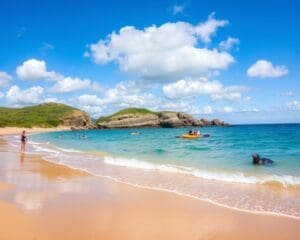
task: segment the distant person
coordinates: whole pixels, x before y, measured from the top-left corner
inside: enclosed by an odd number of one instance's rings
[[[191,128],[189,131],[189,135],[193,135],[193,130]]]
[[[85,134],[84,133],[81,137],[81,139],[84,139],[82,140],[87,139],[87,135]]]
[[[196,135],[200,135],[200,131],[198,130],[196,130]]]
[[[27,138],[26,133],[24,130],[21,135],[21,152],[24,153],[25,151],[25,146],[27,142]]]

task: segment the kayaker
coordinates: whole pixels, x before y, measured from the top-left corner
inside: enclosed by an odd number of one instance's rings
[[[193,130],[191,128],[189,131],[189,135],[194,135],[193,132]]]

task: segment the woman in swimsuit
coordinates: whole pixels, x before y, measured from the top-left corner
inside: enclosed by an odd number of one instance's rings
[[[26,133],[24,130],[21,135],[21,152],[24,153],[25,151],[25,145],[27,141],[27,138]]]

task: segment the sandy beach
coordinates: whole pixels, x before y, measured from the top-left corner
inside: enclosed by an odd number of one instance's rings
[[[0,229],[0,239],[6,240],[23,239],[70,239],[74,240],[81,239],[232,239],[299,239],[300,233],[300,220],[280,216],[248,213],[219,206],[206,202],[172,193],[145,189],[128,185],[104,178],[92,176],[84,172],[45,161],[38,155],[21,155],[16,148],[8,145],[3,135],[0,139],[0,210],[1,214]],[[20,133],[20,128],[0,130],[0,135]],[[44,129],[36,129],[32,131],[38,132]]]
[[[28,128],[10,127],[0,128],[0,136],[3,135],[20,135],[23,130],[25,130],[27,134],[28,133],[33,133],[46,132],[59,131],[70,130],[70,127],[66,127],[60,126],[61,127],[51,128],[42,128],[38,127]]]

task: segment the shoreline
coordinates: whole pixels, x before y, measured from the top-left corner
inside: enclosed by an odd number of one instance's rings
[[[260,211],[243,209],[226,205],[215,202],[213,200],[205,199],[200,198],[189,194],[186,194],[162,188],[145,186],[124,181],[118,179],[110,176],[98,175],[91,172],[87,170],[70,166],[66,164],[53,162],[42,157],[41,157],[43,161],[47,161],[47,162],[62,166],[75,170],[81,171],[86,173],[92,176],[110,180],[114,182],[127,185],[132,187],[144,189],[148,190],[161,192],[165,192],[185,197],[193,199],[220,207],[235,211],[257,215],[271,216],[278,217],[293,219],[299,221],[300,221],[300,217],[295,216],[281,213],[270,212],[264,211]]]
[[[104,216],[111,216],[111,214],[118,216],[114,209],[116,208],[125,213],[126,219],[132,219],[144,232],[136,238],[134,236],[138,230],[135,228],[132,229],[120,220],[116,220],[119,222],[130,228],[130,230],[121,230],[123,228],[117,224],[106,233],[100,235],[112,239],[120,239],[124,235],[119,235],[116,238],[114,232],[125,231],[125,239],[148,239],[153,239],[153,232],[159,235],[161,239],[181,239],[185,238],[190,239],[203,239],[195,236],[192,232],[196,233],[197,236],[206,236],[202,238],[205,239],[210,238],[212,233],[216,235],[215,239],[239,239],[244,235],[244,231],[248,231],[246,226],[248,222],[254,224],[258,221],[253,219],[262,219],[258,222],[264,221],[265,225],[272,224],[269,226],[278,226],[275,228],[292,228],[288,231],[289,233],[290,239],[297,239],[297,234],[300,234],[298,230],[300,226],[300,220],[275,214],[255,213],[223,206],[218,206],[218,204],[193,197],[162,189],[153,189],[141,186],[137,186],[129,183],[120,181],[112,178],[103,176],[97,177],[89,174],[85,177],[78,176],[76,177],[73,171],[78,172],[85,172],[81,169],[72,169],[71,167],[45,160],[39,155],[33,156],[27,155],[28,160],[26,160],[22,167],[29,166],[29,170],[31,164],[37,164],[48,167],[42,171],[39,168],[29,175],[36,174],[48,174],[55,169],[62,169],[54,171],[61,175],[62,172],[71,170],[70,176],[66,178],[63,182],[68,183],[74,182],[73,176],[77,179],[75,182],[88,186],[91,186],[88,184],[84,184],[85,181],[89,182],[97,188],[108,185],[109,194],[111,194],[117,199],[110,203],[108,209],[100,205],[101,212],[105,212]],[[72,194],[72,199],[76,202],[77,197],[80,201],[76,205],[83,207],[83,212],[78,214],[85,218],[89,216],[85,213],[92,211],[94,207],[99,208],[98,203],[93,200],[94,197],[100,195],[92,189],[89,193],[83,192],[76,195]],[[47,193],[47,194],[52,202],[57,198],[63,200],[56,200],[61,204],[58,204],[57,213],[58,215],[62,215],[63,221],[67,221],[71,220],[70,213],[62,208],[67,202],[66,193],[60,193],[54,198],[51,194]],[[12,185],[6,190],[0,191],[0,209],[10,209],[9,205],[4,205],[1,196],[13,191],[17,191],[20,188],[17,183],[16,186]],[[46,204],[42,210],[34,210],[39,220],[44,218],[39,213],[47,213],[48,218],[52,219],[50,222],[54,221],[58,217],[53,218],[50,213],[52,208],[49,209]],[[265,234],[273,236],[275,237],[272,239],[284,239],[282,232],[277,236],[263,229],[260,230],[262,235],[258,235],[255,233],[249,233],[250,235],[243,239],[250,239],[253,234],[257,236],[264,236]],[[163,219],[170,219],[165,222],[167,230],[159,227],[160,225],[154,224],[153,221],[160,223],[161,215],[163,215]],[[88,239],[87,234],[85,237],[62,237],[62,235],[57,235],[55,239]],[[50,180],[55,182],[50,184],[56,185],[62,183],[59,176],[58,177],[57,184],[55,178]],[[145,227],[144,223],[148,222],[148,218],[151,219],[151,227]],[[175,209],[177,221],[171,220]],[[103,224],[105,225],[111,222],[104,217]],[[85,230],[81,228],[74,231],[80,234]],[[0,143],[0,146],[8,150],[8,155],[12,151]],[[232,229],[228,232],[223,232],[220,230],[224,228]],[[88,202],[92,202],[91,205],[87,204],[82,205],[81,201]],[[26,210],[25,215],[25,220],[27,215],[30,214],[30,210]],[[235,230],[235,225],[231,225],[232,220],[238,226]],[[208,230],[203,226],[208,226],[207,223],[212,228]],[[186,229],[182,231],[177,230],[182,228],[182,224]],[[136,198],[141,200],[136,200],[132,203],[128,198],[132,200]],[[47,228],[52,228],[51,226],[56,224],[52,223]],[[59,227],[60,229],[64,229],[66,232],[66,227]],[[105,200],[107,193],[103,192]],[[36,234],[41,236],[45,233]],[[19,155],[14,152],[15,157]],[[21,239],[32,239],[25,237]],[[104,197],[100,194],[101,200]],[[166,212],[165,208],[170,209]],[[259,239],[265,239],[264,237],[258,238]],[[200,212],[196,209],[202,209]],[[18,237],[10,239],[19,239]],[[13,202],[8,201],[11,205]],[[222,232],[221,234],[214,232]],[[41,238],[45,240],[49,238]],[[0,183],[3,182],[0,178]],[[136,210],[136,205],[139,206]],[[224,225],[221,228],[220,224]],[[27,233],[28,230],[23,230]],[[26,170],[27,174],[28,176],[28,170]],[[50,191],[51,193],[51,187],[49,187]],[[22,212],[24,210],[17,210]],[[60,232],[60,234],[66,234],[64,233]],[[31,158],[36,160],[30,160]],[[126,205],[124,210],[124,204]],[[293,233],[296,235],[290,235]],[[242,230],[239,229],[240,226]]]

